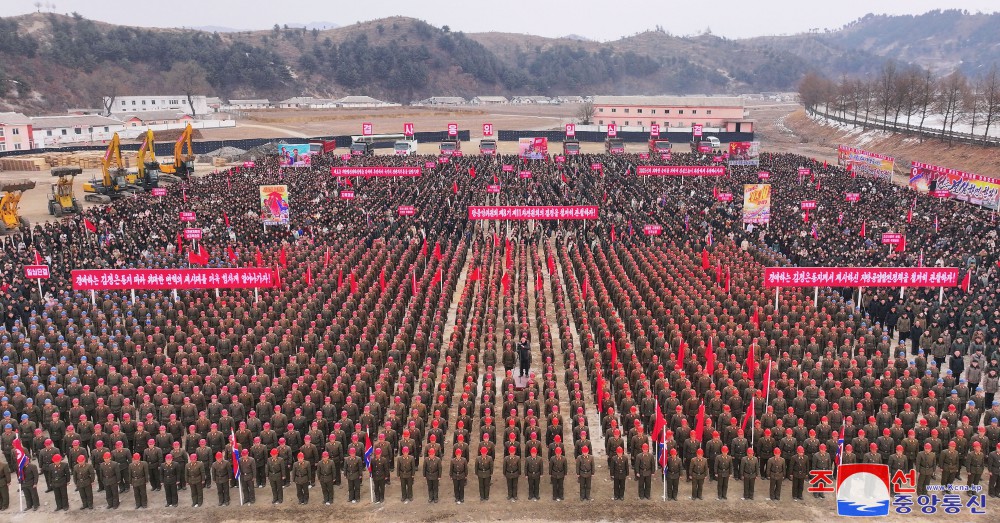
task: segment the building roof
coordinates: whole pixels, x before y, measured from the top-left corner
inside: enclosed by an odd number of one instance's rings
[[[655,106],[685,106],[734,107],[744,107],[744,101],[738,97],[708,96],[593,96],[594,105],[632,105]]]
[[[334,101],[337,103],[360,104],[385,104],[386,102],[373,98],[369,96],[357,95],[349,95]]]
[[[551,99],[547,96],[535,95],[524,95],[522,96],[516,96],[515,99],[518,100],[544,101],[548,101]]]
[[[434,96],[421,101],[424,103],[446,103],[459,104],[467,102],[464,98],[455,96]]]
[[[305,104],[314,103],[316,100],[316,98],[309,96],[299,96],[293,97],[281,101],[277,103],[281,104]]]
[[[496,96],[488,95],[486,96],[478,96],[473,99],[486,102],[508,102],[507,98],[503,96]]]
[[[566,102],[581,102],[585,99],[581,96],[573,95],[566,95],[564,96],[559,96],[555,97],[555,99]]]
[[[0,125],[20,126],[23,125],[32,125],[32,119],[20,113],[14,112],[0,112]]]
[[[229,101],[229,105],[237,105],[260,104],[269,105],[270,101],[267,99],[246,99],[240,100],[234,99]]]
[[[160,110],[156,111],[149,111],[133,112],[116,114],[115,117],[120,119],[123,122],[135,118],[141,121],[172,120],[178,120],[184,117],[190,117],[190,115],[186,113],[174,110]]]
[[[116,119],[103,116],[93,115],[61,115],[59,116],[48,116],[32,117],[30,123],[37,129],[73,128],[80,127],[115,126],[121,126],[123,122]]]

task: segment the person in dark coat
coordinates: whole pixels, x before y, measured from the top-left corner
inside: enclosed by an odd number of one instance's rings
[[[165,492],[166,503],[166,507],[177,507],[179,502],[178,497],[178,488],[180,479],[184,472],[180,464],[175,462],[172,454],[165,454],[164,461],[160,466],[160,478],[161,484]]]
[[[185,467],[185,478],[191,491],[192,507],[201,507],[204,503],[204,489],[205,477],[210,474],[203,462],[199,460],[197,454],[191,454],[189,461]]]
[[[257,467],[256,461],[250,454],[249,449],[242,449],[239,462],[240,478],[243,500],[245,504],[255,504],[255,493],[257,481],[256,479]]]
[[[521,340],[518,344],[518,349],[519,377],[524,377],[529,375],[532,357],[531,352],[530,345],[526,336],[522,336]]]
[[[286,474],[286,468],[283,459],[279,456],[279,452],[276,448],[270,450],[270,458],[267,460],[266,469],[267,480],[271,487],[272,497],[272,504],[278,504],[283,503],[283,490]]]
[[[477,457],[475,463],[475,473],[478,479],[480,498],[481,501],[487,501],[489,497],[491,482],[493,471],[493,459],[489,454],[489,450],[486,446],[480,448],[480,456]]]
[[[321,488],[325,505],[332,505],[334,494],[334,483],[336,479],[336,468],[335,464],[330,458],[329,452],[324,451],[316,466],[316,476]]]
[[[215,457],[216,461],[211,464],[211,473],[212,479],[216,485],[219,506],[228,506],[230,502],[230,487],[233,476],[233,472],[231,464],[225,460],[223,452],[216,452]]]
[[[356,503],[360,500],[360,489],[362,477],[362,473],[364,466],[361,458],[356,455],[357,451],[354,447],[350,447],[348,451],[348,456],[344,462],[344,474],[348,484],[348,494],[349,502]]]
[[[540,482],[540,478],[543,472],[544,460],[538,455],[538,447],[531,447],[530,454],[525,460],[525,473],[528,483],[528,499],[538,501],[540,498],[539,492]]]
[[[40,505],[39,495],[37,488],[39,477],[39,471],[34,462],[29,460],[23,470],[23,479],[21,483],[21,488],[25,498],[26,510],[32,510],[37,511]]]
[[[563,451],[561,445],[554,448],[554,454],[549,461],[549,470],[550,480],[552,484],[553,500],[562,502],[564,494],[564,482],[568,467],[566,458],[563,455]]]
[[[453,482],[455,499],[457,504],[462,504],[464,501],[464,491],[467,479],[468,471],[468,463],[467,459],[463,457],[461,450],[456,449],[455,456],[451,461],[449,475]]]
[[[590,455],[588,446],[581,447],[581,453],[576,460],[576,473],[578,477],[578,481],[580,486],[580,497],[581,501],[590,501],[590,496],[591,484],[595,469],[593,456]]]
[[[103,456],[103,462],[100,466],[100,475],[104,480],[107,505],[107,509],[117,509],[119,505],[119,500],[120,492],[118,488],[121,473],[118,464],[112,460],[112,456],[110,452],[105,452]]]
[[[295,486],[298,503],[302,505],[308,504],[309,498],[310,475],[311,475],[309,462],[305,461],[305,454],[300,451],[297,455],[297,460],[291,470],[292,482]]]
[[[629,470],[629,461],[624,455],[624,447],[617,447],[615,455],[609,458],[609,473],[613,482],[613,500],[623,500],[625,491],[625,482],[628,476]]]
[[[755,485],[757,480],[759,469],[759,460],[754,454],[754,450],[752,447],[747,449],[747,455],[741,461],[741,467],[743,478],[744,491],[742,500],[754,500]]]
[[[52,458],[51,487],[54,492],[56,507],[55,511],[64,510],[69,511],[69,502],[67,488],[71,478],[71,471],[69,465],[64,462],[60,454],[55,454]]]
[[[438,493],[439,483],[442,472],[441,458],[437,457],[435,448],[429,448],[427,457],[423,461],[423,475],[427,481],[428,491],[428,499],[429,503],[438,503]]]
[[[374,448],[374,456],[371,461],[371,470],[373,485],[375,503],[383,503],[385,495],[385,487],[390,478],[391,472],[391,468],[389,459],[383,455],[382,448]]]
[[[75,488],[79,492],[82,504],[82,509],[93,510],[93,484],[96,478],[96,474],[94,468],[87,460],[86,456],[80,455],[77,459],[77,464],[72,471]]]

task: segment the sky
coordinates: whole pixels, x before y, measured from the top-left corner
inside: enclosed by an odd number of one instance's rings
[[[122,25],[165,27],[197,27],[212,26],[239,29],[269,29],[275,24],[303,25],[313,22],[333,23],[341,26],[396,15],[422,19],[436,26],[448,25],[452,31],[477,32],[498,31],[556,37],[573,34],[600,41],[607,41],[660,27],[674,35],[694,35],[710,29],[713,34],[730,38],[799,33],[811,30],[835,29],[866,14],[921,14],[934,9],[965,9],[971,13],[1000,11],[1000,2],[993,0],[801,0],[542,0],[511,2],[500,0],[410,0],[404,1],[366,0],[1,0],[0,17],[36,12],[36,3],[42,3],[41,10],[67,14],[75,11],[87,18]]]

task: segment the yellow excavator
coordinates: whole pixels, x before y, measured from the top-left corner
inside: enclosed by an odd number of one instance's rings
[[[137,160],[137,172],[133,173],[129,172],[126,176],[126,180],[130,183],[139,185],[147,190],[158,187],[160,167],[160,165],[156,160],[154,148],[155,143],[153,131],[148,128],[144,135],[143,141],[138,151]]]
[[[80,213],[81,207],[74,193],[74,180],[76,176],[82,174],[82,169],[77,166],[65,166],[51,168],[51,175],[58,178],[57,182],[51,186],[51,191],[48,197],[48,208],[49,214],[59,218],[68,213]]]
[[[141,186],[128,183],[127,178],[128,174],[121,156],[119,135],[115,133],[102,160],[102,179],[93,179],[83,184],[83,188],[85,195],[85,201],[100,203],[109,203],[111,200],[134,195],[135,193],[144,191]]]
[[[36,184],[34,181],[23,180],[12,182],[0,182],[0,190],[3,194],[0,198],[0,232],[21,230],[25,231],[29,231],[29,224],[27,220],[19,215],[19,202],[24,191],[35,188]]]
[[[193,153],[192,137],[193,131],[191,124],[189,122],[183,131],[176,141],[174,147],[174,158],[172,164],[166,163],[159,164],[159,170],[164,181],[169,181],[176,182],[182,179],[187,180],[194,172],[194,163],[195,157]]]

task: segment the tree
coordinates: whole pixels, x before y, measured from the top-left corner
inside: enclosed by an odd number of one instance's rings
[[[593,101],[587,101],[582,103],[578,109],[576,115],[580,124],[587,125],[591,125],[595,112]]]
[[[942,115],[941,137],[945,137],[946,132],[951,134],[956,121],[962,118],[963,114],[962,100],[967,96],[968,88],[967,79],[957,70],[939,80],[938,95],[934,105],[936,111]],[[953,142],[949,137],[949,143]]]
[[[917,106],[921,115],[917,133],[922,133],[927,116],[933,103],[937,97],[938,87],[930,71],[925,70],[920,80],[915,86],[915,97]]]
[[[193,100],[193,95],[206,95],[211,91],[211,87],[207,79],[208,73],[201,65],[193,61],[175,62],[164,76],[164,87],[170,90],[175,90],[185,95],[191,112],[191,116],[196,116]]]
[[[799,83],[799,92],[803,105],[808,109],[814,110],[816,106],[822,103],[828,103],[835,89],[835,87],[830,80],[818,73],[814,72],[808,72]]]
[[[991,126],[1000,113],[1000,75],[996,64],[993,64],[989,72],[983,78],[983,83],[981,92],[984,123],[985,128],[983,132],[984,139],[988,137]]]
[[[883,120],[883,129],[887,124],[888,119],[894,99],[896,79],[896,64],[892,60],[884,62],[878,81],[878,86],[876,94],[878,101],[878,108]]]

